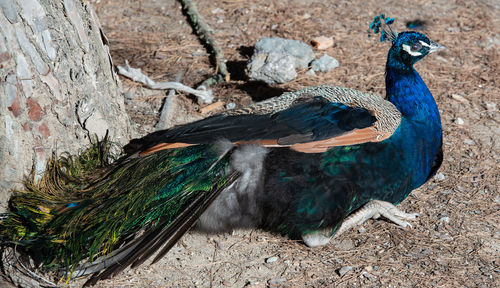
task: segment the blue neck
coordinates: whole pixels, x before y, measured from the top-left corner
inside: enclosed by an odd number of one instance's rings
[[[391,48],[386,67],[386,91],[388,100],[393,103],[402,114],[402,121],[400,126],[393,136],[393,141],[399,142],[405,151],[405,162],[414,169],[413,189],[423,184],[430,176],[434,161],[442,142],[442,130],[440,117],[438,108],[431,93],[420,76],[412,67],[405,64],[394,56]]]
[[[438,108],[431,93],[420,76],[414,68],[403,63],[394,55],[395,53],[391,50],[389,54],[386,66],[386,93],[388,100],[395,105],[405,118],[415,121],[425,121],[437,128],[441,129],[441,123]]]

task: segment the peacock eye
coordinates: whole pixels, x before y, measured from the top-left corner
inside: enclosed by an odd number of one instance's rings
[[[421,50],[422,46],[423,45],[419,42],[414,43],[411,47],[411,51],[413,52],[417,52]]]

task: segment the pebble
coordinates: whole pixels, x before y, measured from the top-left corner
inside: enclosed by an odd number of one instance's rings
[[[311,64],[312,71],[313,70],[317,72],[321,72],[325,73],[338,67],[339,66],[339,62],[334,58],[325,53],[323,56],[318,59],[313,61]]]
[[[442,222],[450,223],[448,222],[450,222],[450,218],[448,216],[444,216],[442,217],[441,217],[439,221]]]
[[[463,142],[468,145],[474,145],[475,143],[473,140],[469,139],[465,139]]]
[[[342,277],[347,273],[353,269],[351,266],[346,266],[342,267],[337,271],[340,277]]]
[[[271,263],[276,262],[279,258],[276,256],[272,256],[274,257],[270,257],[266,259],[265,260],[266,263]]]
[[[229,109],[234,109],[236,106],[237,105],[233,102],[229,102],[231,103],[226,104],[226,109],[231,110]]]
[[[305,74],[307,75],[314,76],[316,75],[315,71],[313,69],[309,69]]]
[[[465,122],[464,121],[462,118],[459,117],[455,119],[455,123],[459,125],[464,125]]]
[[[497,104],[495,103],[490,102],[486,102],[486,106],[487,110],[492,112],[497,110]]]
[[[311,43],[316,49],[321,50],[325,50],[330,47],[333,46],[334,42],[332,37],[320,36],[318,37],[316,37],[311,40]]]
[[[446,177],[443,173],[439,173],[435,175],[435,179],[439,181],[443,181],[442,180],[446,179]]]
[[[363,227],[359,227],[361,228],[358,228],[358,232],[361,234],[365,233],[366,231],[367,230]]]

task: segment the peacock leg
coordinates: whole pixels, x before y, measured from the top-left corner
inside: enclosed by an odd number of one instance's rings
[[[305,244],[310,247],[322,246],[328,244],[331,239],[338,236],[350,228],[363,224],[367,220],[371,218],[373,219],[377,219],[381,216],[404,228],[413,226],[406,220],[414,220],[418,215],[418,213],[406,213],[400,210],[390,202],[376,200],[372,200],[357,211],[346,218],[339,229],[331,236],[331,228],[322,229],[312,233],[304,234],[302,238]]]

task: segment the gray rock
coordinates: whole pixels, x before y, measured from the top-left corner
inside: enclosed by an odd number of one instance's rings
[[[306,73],[306,75],[308,75],[315,76],[316,74],[314,70],[313,69],[309,69]]]
[[[339,62],[334,58],[325,53],[322,57],[318,59],[313,61],[311,65],[313,70],[317,72],[319,71],[324,73],[334,69],[338,67],[339,66]]]
[[[279,258],[275,256],[271,257],[270,257],[266,259],[265,260],[266,263],[271,263],[276,262]]]
[[[301,41],[278,38],[261,38],[255,45],[255,52],[248,64],[246,70],[247,76],[252,79],[263,81],[269,84],[280,83],[285,83],[292,80],[297,77],[296,68],[305,69],[314,58],[314,53],[311,47]]]
[[[342,277],[347,273],[353,269],[351,266],[344,266],[342,267],[337,271],[340,277]]]
[[[446,179],[446,177],[443,173],[439,173],[435,175],[435,179],[439,181],[443,181],[442,180]]]
[[[371,281],[376,281],[377,278],[373,275],[365,271],[364,270],[361,274],[361,276]]]

